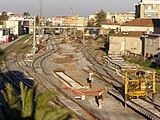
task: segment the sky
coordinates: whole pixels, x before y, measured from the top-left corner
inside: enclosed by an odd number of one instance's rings
[[[91,14],[96,14],[94,13],[101,10],[101,9],[105,11],[106,12],[117,13],[121,13],[134,12],[134,4],[138,3],[141,0],[42,0],[42,15],[48,18],[51,17],[61,15],[71,15],[71,7],[73,15],[78,15],[86,17]],[[0,0],[0,12],[4,11],[9,12],[14,12],[18,13],[23,14],[23,12],[28,12],[33,16],[38,14],[38,1],[40,0]]]

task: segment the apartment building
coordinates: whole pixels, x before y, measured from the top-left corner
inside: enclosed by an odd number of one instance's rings
[[[56,16],[48,19],[48,21],[52,23],[53,26],[72,26],[70,27],[76,26],[80,26],[81,27],[85,25],[86,27],[87,25],[87,19],[83,18],[85,17],[80,17],[77,15],[75,16]]]
[[[62,26],[63,24],[63,22],[66,17],[67,16],[55,16],[51,18],[48,18],[48,21],[52,24],[50,25],[57,26]]]
[[[111,19],[110,21],[114,23],[124,24],[123,23],[133,20],[134,18],[135,20],[135,13],[131,12],[127,13],[120,13],[112,14],[114,13],[110,14],[111,16],[112,17],[107,17]],[[109,15],[109,14],[108,13],[108,15]]]
[[[139,3],[135,4],[135,17],[138,18],[160,18],[160,0],[141,0]]]
[[[77,21],[79,17],[78,15],[74,16],[68,16],[64,19],[63,24],[65,26],[77,26]]]

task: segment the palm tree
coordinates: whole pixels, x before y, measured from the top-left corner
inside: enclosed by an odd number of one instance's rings
[[[106,14],[101,8],[101,12],[100,10],[97,14],[96,12],[96,17],[97,19],[96,20],[97,26],[100,26],[102,22],[105,22],[106,20]]]
[[[4,92],[4,90],[1,91],[3,95],[6,102],[6,105],[4,111],[3,109],[6,119],[10,120],[14,120],[22,118],[21,117],[21,113],[20,115],[21,111],[21,107],[18,97],[15,93],[13,88],[11,84],[7,83],[6,82],[5,87],[6,87]],[[7,108],[7,112],[6,110]]]
[[[21,95],[20,100],[19,100],[17,95],[15,93],[11,84],[7,83],[6,85],[5,83],[6,88],[5,92],[3,89],[2,93],[8,106],[9,111],[5,112],[5,116],[9,116],[5,118],[11,120],[33,120],[66,120],[69,118],[76,118],[76,116],[70,111],[66,109],[55,106],[50,103],[51,99],[54,100],[55,96],[55,92],[45,92],[38,95],[36,95],[36,90],[37,86],[36,86],[32,89],[28,89],[28,87],[23,85],[23,84],[24,83],[20,82]],[[19,101],[21,100],[21,102]]]

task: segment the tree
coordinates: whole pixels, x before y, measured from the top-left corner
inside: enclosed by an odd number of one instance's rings
[[[36,25],[40,24],[39,23],[39,16],[37,14],[36,19]]]
[[[3,11],[2,14],[1,16],[0,14],[0,21],[4,21],[8,20],[7,12]]]
[[[114,35],[115,34],[115,30],[113,29],[112,28],[109,32],[109,35]]]
[[[11,84],[7,83],[6,85],[5,83],[6,88],[5,92],[4,90],[1,91],[4,97],[9,110],[4,112],[5,116],[6,116],[6,120],[52,120],[54,117],[54,120],[65,120],[68,118],[76,118],[74,114],[70,111],[66,109],[62,108],[60,108],[51,104],[50,103],[51,100],[54,100],[55,96],[55,92],[45,92],[37,95],[36,93],[36,89],[37,87],[32,88],[34,89],[28,89],[28,87],[23,85],[22,81],[21,83],[20,81],[20,87],[21,95],[19,99],[18,95],[14,92],[14,90]]]
[[[95,23],[96,22],[92,19],[88,21],[88,27],[93,27]]]
[[[21,113],[20,115],[21,111],[21,108],[20,103],[18,97],[14,91],[14,90],[11,84],[7,83],[5,85],[6,88],[5,91],[3,89],[1,92],[3,95],[6,102],[6,106],[8,111],[6,111],[6,107],[3,111],[4,111],[5,118],[8,120],[13,120],[20,119],[21,117]]]
[[[30,16],[29,12],[24,12],[23,15],[25,17],[29,17]]]
[[[97,13],[96,12],[96,17],[97,19],[96,20],[97,26],[101,26],[99,25],[106,20],[106,13],[102,10],[100,11]]]

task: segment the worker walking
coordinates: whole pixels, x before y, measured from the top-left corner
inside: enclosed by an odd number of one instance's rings
[[[88,77],[87,80],[88,85],[89,83],[89,88],[92,88],[91,81]]]
[[[102,105],[103,97],[101,92],[100,91],[98,98],[98,105],[100,106],[97,106],[101,109],[102,109]]]
[[[94,74],[93,73],[89,73],[89,78],[87,78],[87,83],[88,83],[90,88],[92,88],[91,82],[93,81],[93,76]]]

